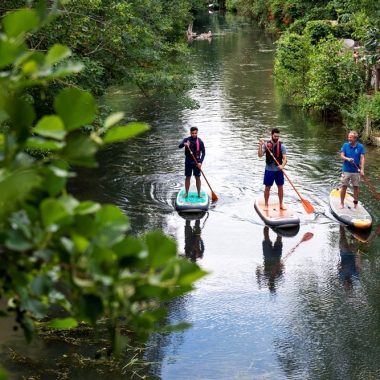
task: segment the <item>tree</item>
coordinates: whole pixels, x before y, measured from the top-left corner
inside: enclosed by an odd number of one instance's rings
[[[37,324],[49,317],[46,323],[50,328],[67,329],[76,327],[79,320],[94,325],[104,317],[110,330],[110,341],[114,349],[120,348],[125,337],[120,332],[121,322],[137,336],[145,338],[165,315],[162,301],[171,299],[191,290],[194,282],[205,274],[197,265],[176,256],[176,243],[156,230],[140,238],[129,235],[129,219],[116,206],[78,200],[66,190],[67,179],[75,174],[72,168],[79,166],[95,167],[95,153],[104,146],[130,138],[147,130],[148,126],[143,123],[120,124],[124,114],[116,113],[108,116],[97,131],[87,135],[80,129],[94,121],[97,111],[96,101],[90,93],[75,87],[62,88],[55,97],[51,107],[54,111],[37,119],[33,98],[27,90],[42,88],[80,72],[84,65],[70,60],[71,50],[62,44],[55,44],[43,52],[27,48],[27,36],[57,14],[54,2],[50,12],[43,7],[35,9],[21,9],[3,16],[0,44],[0,255],[0,295],[8,299],[8,309],[1,311],[0,315],[15,315],[17,322],[23,330],[27,339],[31,339]],[[58,316],[50,316],[52,305],[59,308]]]
[[[331,37],[319,43],[313,52],[310,57],[310,70],[308,71],[309,83],[307,94],[304,100],[304,106],[309,109],[313,109],[321,111],[325,114],[329,114],[333,113],[339,115],[342,108],[346,108],[352,104],[357,98],[364,88],[364,83],[359,67],[352,58],[352,52],[343,50],[342,42],[338,41]]]

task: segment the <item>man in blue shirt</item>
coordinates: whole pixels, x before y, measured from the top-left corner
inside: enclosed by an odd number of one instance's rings
[[[353,187],[354,207],[355,209],[357,207],[359,194],[359,188],[360,176],[364,175],[365,155],[365,150],[363,144],[357,142],[358,136],[357,131],[350,131],[348,135],[348,142],[344,143],[341,148],[340,155],[343,161],[341,183],[342,184],[340,194],[341,201],[340,208],[343,210],[346,191],[350,181]]]

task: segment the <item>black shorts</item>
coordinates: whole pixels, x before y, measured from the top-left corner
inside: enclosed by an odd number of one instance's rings
[[[191,177],[192,175],[200,177],[199,176],[201,175],[201,171],[200,170],[197,166],[195,162],[185,162],[185,176],[187,177]]]

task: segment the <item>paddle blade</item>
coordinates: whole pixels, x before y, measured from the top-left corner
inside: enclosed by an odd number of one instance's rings
[[[315,210],[311,203],[308,201],[304,199],[301,199],[302,204],[305,210],[308,214],[314,213],[315,211]]]
[[[217,195],[213,192],[211,194],[212,202],[216,202],[218,199]]]
[[[302,242],[310,240],[312,237],[313,239],[314,234],[311,232],[306,232],[303,237],[302,240]]]

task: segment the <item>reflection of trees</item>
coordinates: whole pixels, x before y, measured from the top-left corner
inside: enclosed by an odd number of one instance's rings
[[[184,336],[185,332],[182,330],[174,333],[156,333],[152,334],[146,345],[145,358],[147,362],[151,363],[150,367],[152,375],[157,376],[157,378],[162,378],[162,368],[165,358],[170,357],[171,362],[175,362],[180,347],[184,341]],[[187,304],[191,298],[187,294],[186,296],[180,297],[166,305],[168,313],[167,319],[164,322],[165,325],[180,323],[184,321],[188,321]]]
[[[362,273],[362,278],[368,278],[371,284],[364,281],[356,284],[351,292],[347,293],[340,281],[336,261],[324,262],[325,271],[320,276],[310,267],[310,272],[298,277],[294,285],[296,290],[295,296],[288,304],[287,324],[284,328],[285,334],[277,338],[275,345],[278,359],[286,374],[290,378],[319,379],[374,379],[380,377],[380,307],[378,293],[380,288],[379,263],[377,258],[377,268],[368,268],[368,273]],[[331,245],[336,255],[340,255],[338,244],[339,237],[335,233],[335,244]]]

